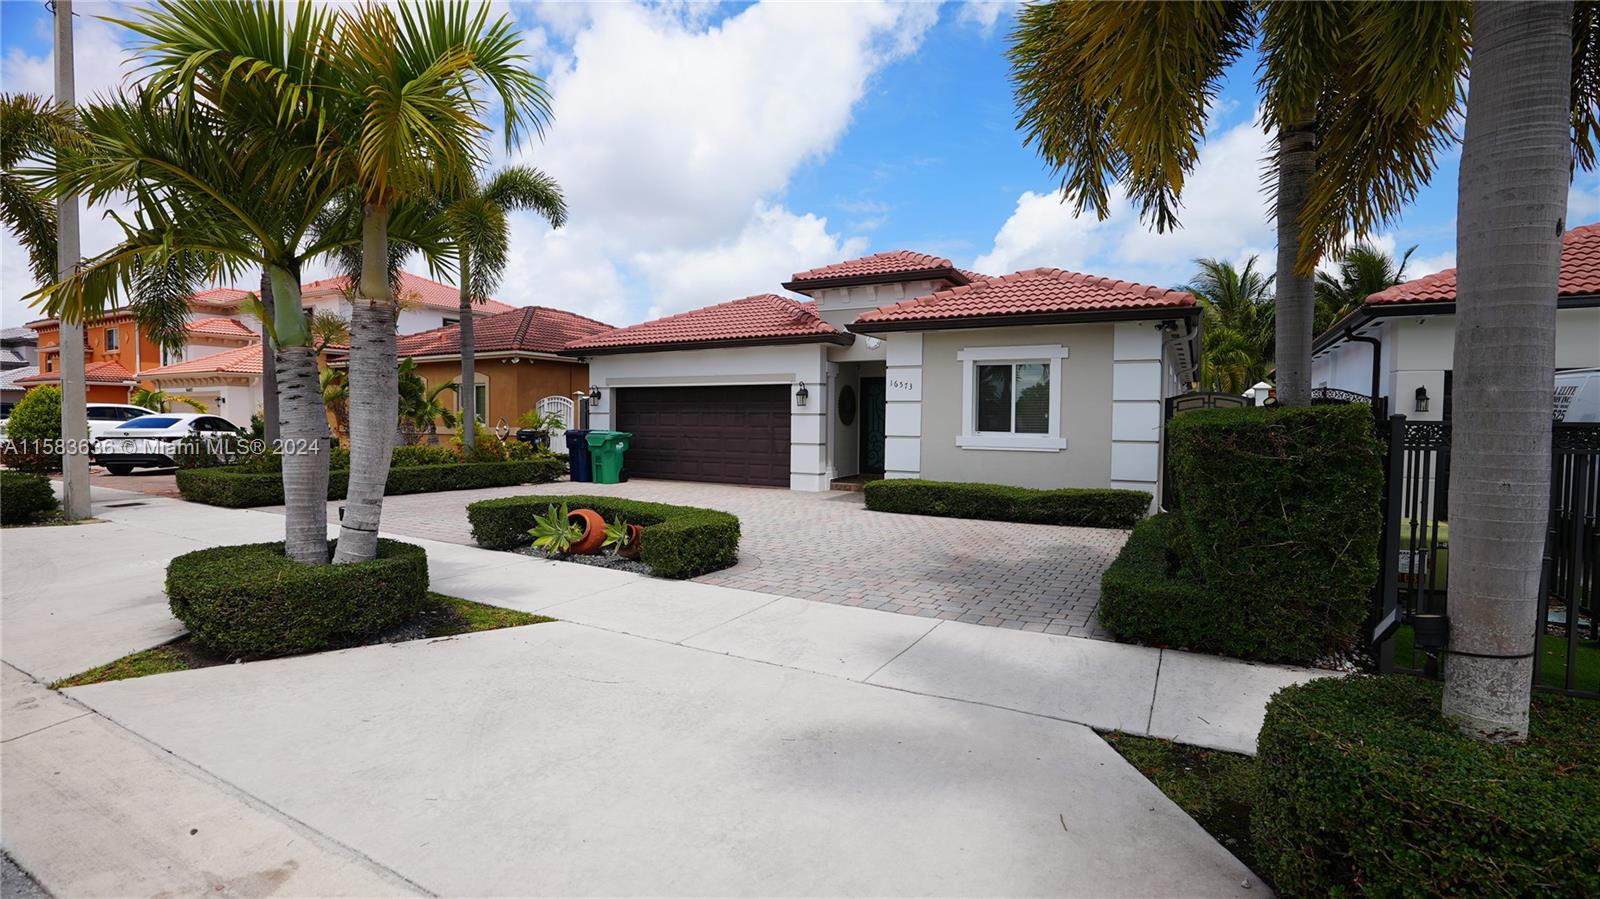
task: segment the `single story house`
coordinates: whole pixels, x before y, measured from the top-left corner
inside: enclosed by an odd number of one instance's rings
[[[512,308],[474,320],[476,410],[481,421],[491,429],[502,421],[514,428],[520,416],[548,397],[572,426],[573,396],[587,394],[589,385],[588,367],[582,361],[558,354],[561,349],[573,341],[612,330],[612,326],[564,310],[536,306]],[[459,384],[461,372],[461,329],[458,322],[397,339],[397,356],[414,360],[418,373],[431,388],[443,384]],[[438,398],[445,407],[460,408],[454,391],[447,391]],[[348,364],[344,359],[330,363],[339,368]]]
[[[1451,418],[1456,287],[1456,270],[1448,269],[1372,294],[1361,307],[1335,324],[1313,343],[1312,388],[1389,399],[1388,411],[1426,422]],[[1556,371],[1600,369],[1600,222],[1575,228],[1565,233],[1557,300]]]
[[[1191,384],[1199,350],[1200,308],[1191,294],[1053,269],[1032,269],[997,278],[957,269],[947,258],[896,250],[797,273],[782,286],[808,299],[765,293],[594,335],[569,344],[562,354],[586,360],[600,400],[591,406],[591,425],[634,433],[625,466],[634,476],[754,484],[810,491],[875,477],[991,482],[1034,487],[1128,487],[1158,494],[1164,399]]]

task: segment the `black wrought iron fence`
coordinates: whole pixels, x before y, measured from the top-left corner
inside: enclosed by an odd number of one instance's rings
[[[1408,422],[1399,414],[1379,423],[1379,437],[1387,447],[1384,530],[1373,620],[1373,652],[1380,670],[1439,676],[1448,610],[1450,571],[1448,495],[1451,426],[1443,422]],[[1600,599],[1600,424],[1554,424],[1551,502],[1539,612],[1534,689],[1600,698],[1600,630],[1596,630]]]

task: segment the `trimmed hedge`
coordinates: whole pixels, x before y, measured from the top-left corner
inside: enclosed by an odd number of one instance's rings
[[[474,540],[484,548],[505,550],[528,544],[535,516],[545,513],[550,506],[566,503],[572,508],[591,508],[609,521],[619,516],[629,523],[641,525],[641,560],[650,566],[654,573],[662,578],[684,579],[729,567],[737,562],[740,525],[737,516],[716,510],[588,495],[530,495],[487,500],[469,504],[467,510]]]
[[[1529,740],[1523,745],[1494,745],[1467,739],[1441,713],[1438,683],[1406,676],[1329,678],[1281,690],[1269,703],[1258,746],[1260,778],[1251,834],[1263,872],[1283,895],[1600,895],[1600,702],[1537,694],[1532,703]]]
[[[1382,456],[1367,407],[1350,405],[1284,409],[1228,409],[1188,413],[1173,420],[1168,431],[1173,486],[1179,497],[1177,510],[1138,527],[1102,579],[1101,624],[1123,639],[1267,661],[1305,663],[1349,647],[1369,609],[1369,593],[1377,578],[1381,524]]]
[[[567,472],[567,462],[560,457],[549,455],[525,461],[396,466],[390,469],[384,494],[394,495],[553,482]],[[240,508],[282,504],[284,500],[281,472],[256,471],[247,466],[183,470],[176,472],[177,485],[185,500],[217,506]],[[329,500],[345,498],[349,470],[334,470],[329,473]]]
[[[9,525],[29,523],[42,515],[58,510],[60,505],[53,492],[49,478],[44,475],[6,470],[0,470],[0,524]]]
[[[867,508],[874,511],[1044,524],[1126,528],[1134,525],[1149,509],[1152,498],[1150,493],[1134,490],[1081,488],[1037,489],[992,484],[943,482],[917,479],[874,480],[865,485],[864,494]]]
[[[258,657],[310,652],[345,646],[380,632],[421,612],[427,601],[428,576],[427,561],[423,547],[380,538],[376,560],[349,564],[308,565],[287,559],[282,542],[216,547],[178,556],[167,566],[166,587],[171,610],[201,645],[230,657]]]

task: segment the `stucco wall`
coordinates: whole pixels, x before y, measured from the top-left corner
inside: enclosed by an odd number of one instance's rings
[[[1109,324],[927,332],[922,335],[921,477],[940,480],[991,482],[1033,487],[1106,487],[1111,481],[1113,340],[1113,326]],[[1058,451],[1026,451],[960,448],[956,442],[962,426],[963,367],[956,355],[965,347],[1026,346],[1047,344],[1065,345],[1069,354],[1052,377],[1061,379],[1060,407],[1050,410],[1059,417],[1066,449]]]
[[[556,395],[571,398],[574,392],[586,392],[589,386],[588,367],[582,363],[525,358],[514,364],[506,359],[478,359],[475,368],[478,383],[487,383],[488,403],[485,425],[492,430],[501,417],[514,429],[519,417],[546,396]],[[460,360],[418,363],[417,370],[430,387],[457,381],[460,376]],[[455,393],[447,390],[440,398],[443,405],[454,409],[459,408]]]

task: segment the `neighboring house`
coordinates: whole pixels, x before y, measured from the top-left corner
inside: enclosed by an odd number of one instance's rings
[[[188,396],[204,403],[209,412],[247,430],[251,424],[251,417],[261,407],[263,366],[261,344],[253,341],[236,347],[199,355],[141,373],[141,378],[149,384],[170,394]]]
[[[783,287],[812,298],[806,301],[770,294],[748,297],[574,341],[563,353],[586,359],[602,399],[591,407],[591,424],[634,433],[626,467],[635,476],[742,483],[821,491],[837,480],[916,477],[1040,487],[1127,487],[1159,493],[1162,400],[1190,384],[1198,348],[1200,308],[1190,294],[1052,269],[1034,269],[996,278],[956,269],[948,259],[897,250],[798,273]]]
[[[589,386],[587,365],[557,353],[570,342],[612,330],[612,326],[562,310],[543,307],[510,307],[494,304],[509,310],[474,320],[476,404],[480,421],[492,429],[501,421],[514,428],[518,418],[548,396],[566,399],[569,409],[574,394],[586,394]],[[459,324],[400,337],[396,346],[399,358],[412,358],[429,388],[442,384],[459,384],[461,369],[461,336]],[[455,391],[446,391],[439,399],[446,407],[459,408]],[[336,367],[345,367],[346,361],[333,362]]]
[[[1342,319],[1313,343],[1312,388],[1389,398],[1388,411],[1423,421],[1448,420],[1452,409],[1456,284],[1455,269],[1448,269],[1374,293],[1358,310]],[[1600,224],[1588,224],[1565,233],[1557,300],[1556,369],[1562,371],[1600,368]]]
[[[401,307],[397,317],[397,334],[408,335],[459,323],[459,288],[408,272],[401,272],[397,295]],[[350,279],[344,275],[307,283],[302,286],[302,305],[310,312],[331,312],[349,321],[352,309],[349,299]],[[477,319],[512,310],[516,307],[490,299],[473,305]]]
[[[10,409],[21,397],[26,387],[15,382],[37,373],[37,335],[27,327],[0,328],[0,419],[9,416]]]

